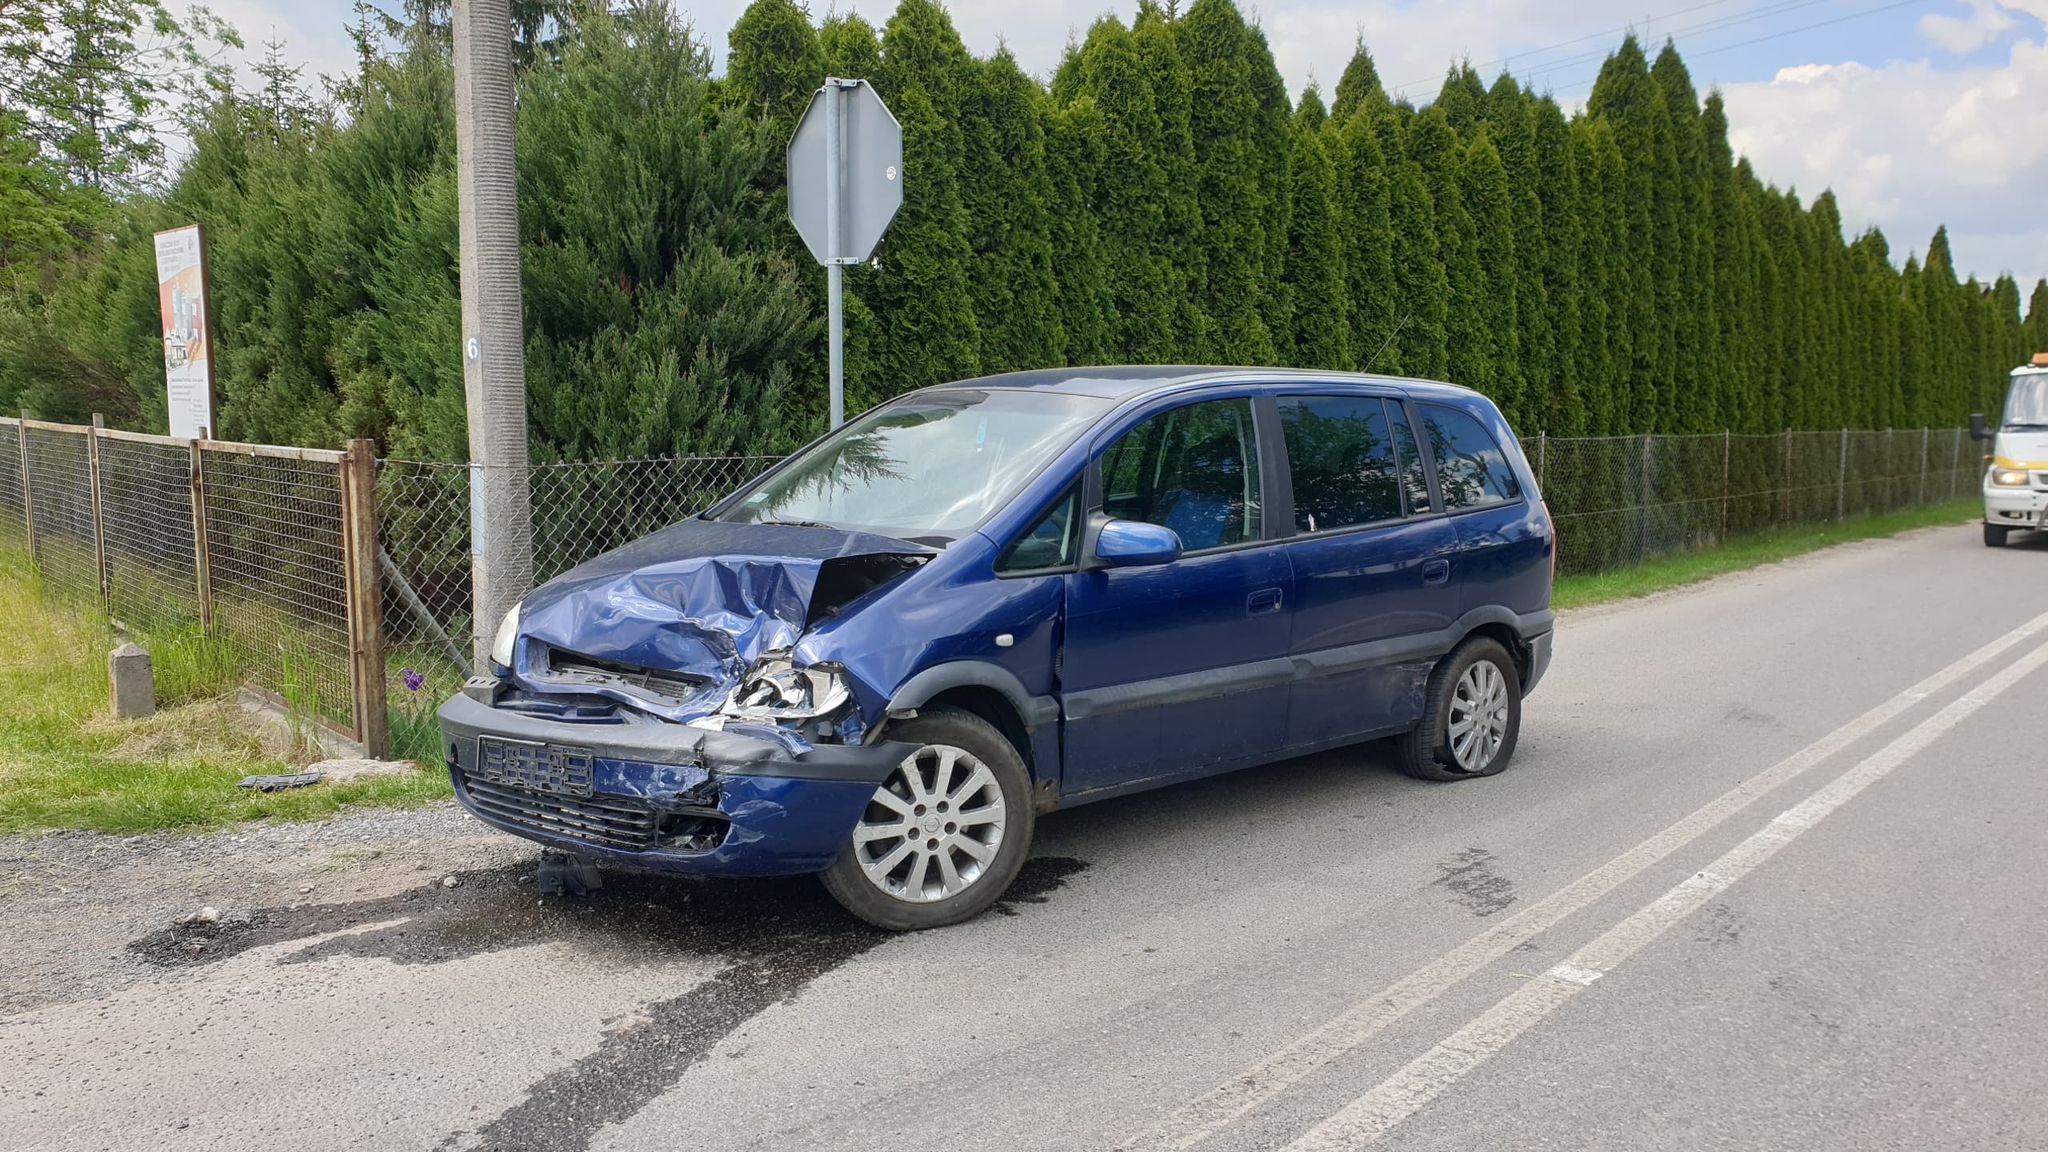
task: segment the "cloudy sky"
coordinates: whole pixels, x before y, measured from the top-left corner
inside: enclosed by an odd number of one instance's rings
[[[1717,85],[1727,94],[1733,142],[1768,180],[1810,196],[1831,186],[1852,231],[1874,221],[1885,229],[1896,258],[1923,250],[1937,223],[1948,223],[1960,271],[1988,278],[2009,270],[2029,284],[2048,273],[2048,0],[1472,0],[1239,0],[1266,32],[1292,90],[1315,81],[1332,88],[1358,36],[1365,38],[1388,84],[1420,102],[1432,96],[1450,60],[1468,58],[1489,80],[1504,68],[1572,106],[1583,102],[1605,53],[1629,27],[1653,42],[1675,38],[1702,90]],[[950,9],[970,49],[985,55],[1006,42],[1028,71],[1049,75],[1067,42],[1105,11],[1129,17],[1136,0],[951,0]],[[275,37],[312,75],[347,69],[349,0],[212,0],[210,8],[236,25],[251,46]],[[746,0],[674,0],[722,62],[727,32]],[[882,24],[896,0],[837,0],[837,6]],[[817,13],[833,0],[810,0]]]

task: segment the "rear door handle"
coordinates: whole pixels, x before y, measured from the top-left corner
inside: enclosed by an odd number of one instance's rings
[[[1447,559],[1437,558],[1425,562],[1422,568],[1423,583],[1427,586],[1439,585],[1448,581],[1450,573],[1450,563]]]
[[[1248,615],[1257,615],[1279,610],[1282,603],[1282,591],[1278,588],[1268,588],[1252,592],[1248,597],[1246,602]]]

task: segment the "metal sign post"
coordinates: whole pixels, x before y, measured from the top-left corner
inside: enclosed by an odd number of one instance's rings
[[[828,324],[831,427],[838,428],[844,420],[843,305],[843,266],[867,261],[902,202],[902,133],[899,125],[867,81],[830,77],[812,99],[787,148],[790,217],[793,225],[828,275]]]

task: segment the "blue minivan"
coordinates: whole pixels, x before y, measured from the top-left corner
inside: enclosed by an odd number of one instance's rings
[[[1306,371],[1142,366],[1028,371],[922,389],[884,404],[811,445],[705,512],[591,561],[530,592],[496,632],[492,675],[475,677],[439,713],[458,799],[487,824],[605,864],[735,877],[814,872],[852,914],[887,929],[920,929],[970,918],[999,898],[1029,853],[1036,816],[1056,808],[1389,736],[1405,772],[1437,781],[1494,775],[1511,762],[1524,697],[1543,675],[1551,651],[1554,530],[1518,441],[1493,403],[1469,389],[1419,380]]]

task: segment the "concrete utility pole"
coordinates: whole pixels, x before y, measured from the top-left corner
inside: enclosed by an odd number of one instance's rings
[[[488,666],[490,647],[500,620],[532,585],[532,547],[515,152],[515,118],[510,0],[454,0],[452,19],[457,127],[463,356],[471,464],[471,496],[474,663],[480,669]]]

